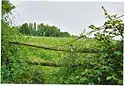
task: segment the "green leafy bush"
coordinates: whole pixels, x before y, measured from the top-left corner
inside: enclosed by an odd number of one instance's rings
[[[16,7],[14,6],[8,1],[2,1],[2,12],[1,29],[1,83],[22,83],[20,84],[25,83],[25,84],[28,83],[34,83],[32,84],[39,83],[44,83],[43,74],[41,69],[33,67],[31,67],[24,62],[26,61],[21,62],[19,58],[20,54],[20,47],[18,46],[16,46],[9,43],[13,41],[18,41],[23,40],[22,36],[17,29],[17,27],[13,26],[12,25],[12,19],[11,21],[10,17],[12,14],[12,10]]]
[[[85,60],[86,57],[85,56],[83,57],[77,53],[75,53],[78,47],[72,46],[72,43],[69,47],[70,52],[71,51],[69,55],[64,57],[62,61],[62,63],[63,67],[54,75],[56,76],[55,81],[56,83],[71,84],[97,84],[110,85],[108,84],[117,85],[117,84],[122,85],[123,83],[123,38],[124,38],[123,34],[124,28],[124,24],[122,20],[117,17],[117,15],[109,15],[106,10],[102,7],[105,13],[106,19],[107,19],[104,24],[103,26],[99,27],[92,25],[88,26],[93,30],[89,33],[94,33],[96,39],[101,42],[101,47],[103,47],[103,53],[99,53],[99,54],[92,58],[92,60]],[[118,36],[122,36],[120,40],[114,40],[113,38]],[[97,63],[97,61],[93,62],[92,61],[96,56],[98,61]]]

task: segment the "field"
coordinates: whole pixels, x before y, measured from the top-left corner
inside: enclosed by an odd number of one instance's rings
[[[124,32],[124,20],[120,18],[125,15],[113,14],[109,14],[106,9],[102,6],[104,12],[105,20],[103,24],[99,26],[94,25],[87,21],[93,19],[89,17],[81,23],[79,22],[84,16],[84,11],[79,21],[77,21],[74,17],[70,19],[73,23],[68,24],[66,21],[62,23],[65,28],[70,32],[64,32],[58,27],[54,25],[53,26],[45,23],[43,19],[39,20],[43,23],[38,24],[37,18],[33,20],[36,22],[26,21],[19,21],[25,24],[18,25],[14,19],[15,15],[14,17],[13,11],[16,7],[7,0],[7,1],[2,0],[2,9],[1,14],[2,12],[1,25],[1,83],[22,84],[68,84],[101,85],[123,85],[123,54]],[[80,31],[80,23],[85,30],[79,34],[79,38],[76,34],[72,35],[70,30],[74,31],[78,33],[77,30]],[[52,16],[53,13],[48,14],[48,6],[47,8],[47,14],[49,15],[44,19],[49,20],[51,19],[48,16]],[[66,15],[59,17],[59,20],[63,18],[67,21]],[[53,21],[56,21],[56,25],[60,24],[55,19],[53,17]],[[84,22],[87,25],[87,28],[84,28]],[[43,15],[44,13],[43,8],[41,11]],[[40,14],[39,18],[45,17],[41,15]],[[41,8],[44,5],[40,5]],[[93,39],[91,37],[93,33]],[[118,40],[114,40],[115,37]],[[52,11],[53,12],[57,14],[56,12]],[[60,6],[56,8],[62,7]],[[75,12],[79,14],[81,13]],[[33,18],[37,17],[39,16],[36,16]],[[70,28],[70,24],[72,25]],[[30,6],[25,6],[28,7]],[[100,20],[95,20],[98,21]]]
[[[20,48],[17,52],[19,57],[16,59],[19,59],[19,63],[20,62],[28,68],[30,67],[32,69],[29,71],[34,71],[34,68],[38,70],[36,71],[42,71],[39,73],[43,72],[44,78],[45,79],[44,83],[54,83],[52,79],[51,73],[52,74],[55,70],[56,72],[59,68],[58,67],[44,66],[40,65],[35,65],[34,62],[38,63],[39,64],[42,62],[51,63],[49,62],[58,64],[63,60],[64,56],[68,56],[69,53],[67,52],[57,51],[49,50],[45,50],[41,48],[38,48],[26,46],[22,46],[14,45],[15,46],[20,47]],[[57,48],[60,47],[60,46],[65,48],[66,49],[68,47],[66,43],[67,43],[77,38],[68,37],[70,38],[66,37],[42,37],[28,36],[24,36],[20,42],[30,43],[44,45],[49,46],[53,46]],[[83,38],[79,40],[77,40],[77,41],[73,43],[73,45],[80,46],[80,47],[83,46],[85,48],[97,47],[99,46],[99,42],[97,40],[93,39],[85,39],[87,38],[83,39]],[[89,61],[94,62],[99,61],[95,58],[93,58],[94,55],[98,55],[95,53],[79,53],[79,54],[81,57],[81,63],[84,63],[84,61]],[[19,71],[23,70],[27,71],[26,70],[23,66],[24,69],[21,69],[20,67]],[[33,63],[31,64],[27,64],[27,62]],[[19,83],[18,80],[17,83]],[[63,45],[65,46],[62,46]]]

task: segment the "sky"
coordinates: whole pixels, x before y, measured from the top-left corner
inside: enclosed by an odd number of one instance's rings
[[[24,1],[16,0],[10,0],[10,2],[16,6],[14,14],[15,16],[15,23],[16,25],[20,25],[26,22],[31,22],[31,23],[35,22],[38,24],[42,23],[57,26],[62,31],[66,31],[70,33],[72,35],[78,35],[83,31],[84,27],[86,31],[89,31],[88,26],[92,24],[96,25],[100,25],[101,26],[104,22],[105,21],[104,12],[101,7],[102,6],[104,6],[107,11],[111,14],[116,13],[120,15],[124,14],[124,3],[122,2],[89,2],[81,1],[77,2],[69,1],[70,2],[62,1],[61,2],[53,1],[55,2],[51,1],[30,1],[22,0]]]

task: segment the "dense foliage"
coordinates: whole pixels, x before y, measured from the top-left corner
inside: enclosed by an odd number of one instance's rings
[[[32,68],[25,63],[26,62],[20,63],[20,62],[19,58],[18,58],[20,54],[18,51],[20,51],[20,47],[18,46],[19,47],[10,44],[9,42],[14,41],[20,41],[22,38],[22,36],[17,29],[17,27],[13,26],[12,25],[12,19],[9,17],[12,16],[12,10],[16,7],[10,3],[10,2],[6,0],[7,1],[2,1],[2,12],[1,29],[1,83],[41,83],[45,82],[43,81],[44,79],[42,78],[43,74],[42,75],[42,70],[37,72],[38,68],[32,67]],[[41,80],[36,80],[39,79],[39,76]],[[34,69],[35,70],[30,70],[30,69]],[[30,79],[28,78],[31,77]]]
[[[35,24],[37,23],[32,24],[32,23],[27,24],[29,23],[25,23],[23,24],[19,27],[19,31],[23,34],[35,36],[41,36],[54,37],[68,37],[71,35],[67,32],[61,32],[60,29],[54,26],[50,26],[46,24],[46,25],[42,23],[37,25]]]
[[[2,79],[1,77],[2,80],[0,81],[5,82],[9,81],[12,77],[12,72],[13,74],[12,67],[12,57],[11,59],[12,52],[14,52],[16,48],[10,45],[9,42],[11,40],[17,39],[16,38],[17,32],[15,28],[11,26],[10,27],[11,21],[9,18],[10,13],[11,15],[11,10],[15,8],[15,6],[14,6],[10,3],[8,2],[10,1],[2,1],[2,13],[1,28],[2,28],[1,31],[1,36],[2,34],[1,39],[1,58],[2,62],[1,60],[2,67],[1,65],[2,72],[1,70],[2,76],[1,75]]]
[[[10,83],[41,84],[45,83],[46,84],[50,83],[51,84],[56,84],[54,83],[61,84],[104,84],[102,85],[109,84],[117,84],[122,85],[123,83],[123,52],[124,24],[123,22],[118,15],[109,15],[106,10],[102,7],[105,13],[106,20],[102,26],[101,27],[93,25],[88,26],[92,31],[86,34],[94,33],[95,37],[96,38],[91,38],[87,37],[88,35],[80,35],[79,40],[75,40],[76,36],[69,37],[67,37],[71,35],[67,32],[62,32],[57,28],[58,27],[41,24],[38,25],[38,29],[36,31],[36,23],[32,24],[33,23],[26,23],[19,27],[16,27],[11,25],[12,21],[10,18],[12,10],[15,8],[9,1],[2,1],[2,12],[1,29],[2,33],[1,40],[1,58],[2,62],[1,69],[1,82],[4,83]],[[36,48],[32,47],[20,46],[9,44],[13,41],[24,42],[29,42],[39,44],[45,44],[52,47],[69,50],[71,52],[60,52],[41,49]],[[44,67],[40,65],[40,63],[45,62],[52,62],[56,63],[61,66],[57,68],[49,67]],[[95,53],[78,53],[78,50],[83,49],[91,48],[91,50],[99,50],[102,52]],[[122,39],[119,40],[115,40],[113,39],[118,36]],[[50,36],[48,37],[34,37],[36,36]],[[38,63],[39,65],[33,64],[34,62]],[[31,62],[32,64],[28,64],[27,62]],[[25,35],[30,35],[28,36],[23,36]],[[70,42],[73,41],[73,43]]]
[[[104,24],[103,26],[99,27],[92,25],[88,26],[93,30],[89,33],[94,33],[96,39],[101,42],[101,46],[99,46],[98,47],[103,48],[103,53],[98,53],[98,55],[92,56],[91,60],[87,59],[86,61],[87,56],[81,57],[83,56],[78,54],[80,53],[75,53],[75,52],[78,47],[72,44],[69,45],[69,50],[71,50],[71,52],[68,56],[64,56],[63,63],[64,67],[60,68],[59,72],[55,73],[54,77],[55,76],[57,76],[55,79],[56,83],[75,84],[108,84],[123,84],[123,37],[124,25],[123,20],[119,19],[121,17],[117,17],[117,13],[116,15],[109,15],[106,10],[102,7],[105,13],[106,19],[107,19]],[[116,36],[121,36],[121,39],[117,41],[113,40],[114,37],[118,37]],[[95,59],[96,57],[96,61]],[[85,60],[82,60],[83,59]]]
[[[93,29],[94,34],[96,39],[100,41],[101,41],[102,45],[105,49],[104,48],[104,53],[103,57],[105,61],[104,64],[105,65],[109,68],[110,68],[110,71],[106,71],[108,76],[104,77],[107,84],[123,84],[123,45],[124,35],[123,37],[124,29],[124,25],[123,20],[119,19],[120,18],[117,14],[111,15],[108,14],[106,10],[102,7],[105,13],[105,16],[107,19],[104,24],[103,27],[99,27],[92,25],[90,25],[90,28]],[[117,44],[114,44],[113,39],[115,37],[117,37],[118,36],[122,38],[115,43]]]

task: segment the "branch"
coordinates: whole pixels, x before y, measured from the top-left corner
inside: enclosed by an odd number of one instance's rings
[[[56,63],[52,62],[38,62],[26,61],[26,63],[33,65],[48,66],[53,67],[65,67],[62,65],[60,65]],[[75,67],[79,67],[78,66],[82,68],[85,68],[85,65],[83,64],[75,64],[74,63]],[[96,70],[105,65],[100,65],[95,68],[91,69],[92,70]],[[96,65],[95,64],[95,66],[96,66]],[[73,67],[73,66],[72,65],[72,67]],[[89,68],[89,70],[90,70],[90,69]]]
[[[82,38],[84,38],[84,36],[80,36],[75,39],[69,42],[62,45],[61,46],[67,45],[72,43]],[[85,35],[90,35],[92,32],[88,33]],[[85,27],[83,32],[84,34],[85,32]]]
[[[66,52],[72,52],[71,50],[66,49],[68,50],[64,49],[54,48],[52,47],[48,47],[44,45],[38,45],[29,43],[15,42],[8,42],[11,44],[21,45],[25,46],[29,46],[33,47],[40,48],[47,50],[61,51]],[[73,52],[79,53],[96,53],[103,52],[99,49],[94,49],[86,48],[82,48],[74,51]]]
[[[29,64],[35,65],[48,66],[55,67],[59,67],[61,66],[55,63],[49,62],[37,62],[25,61]]]
[[[124,16],[125,15],[122,15],[118,17],[116,18],[118,19]]]

